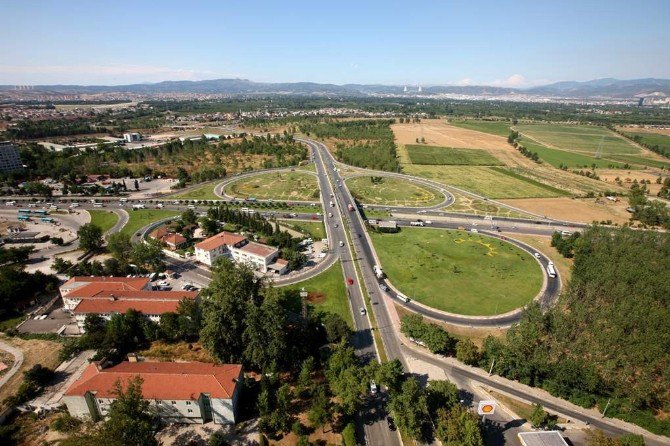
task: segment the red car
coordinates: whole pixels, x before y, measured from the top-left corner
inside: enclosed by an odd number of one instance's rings
[[[349,285],[353,285],[354,281],[352,278],[347,278],[346,282],[348,286]]]

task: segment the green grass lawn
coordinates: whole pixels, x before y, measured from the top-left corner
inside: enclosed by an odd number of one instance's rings
[[[310,237],[315,240],[326,238],[325,227],[323,223],[319,221],[309,222],[290,220],[277,219],[277,221],[283,226],[288,227],[294,230],[302,233]]]
[[[567,194],[559,190],[514,173],[503,168],[478,166],[438,166],[416,165],[407,165],[403,167],[405,173],[430,179],[446,185],[452,185],[491,198],[545,198],[563,196]]]
[[[319,199],[319,191],[316,177],[312,175],[298,170],[290,172],[276,172],[261,174],[252,177],[244,178],[227,185],[225,191],[229,195],[241,198],[253,197],[259,199],[293,200],[304,201],[313,201]]]
[[[502,165],[501,162],[484,150],[420,145],[405,145],[410,159],[413,164],[432,165]]]
[[[610,158],[627,163],[637,164],[641,166],[670,169],[670,160],[666,162],[659,160],[655,159],[647,158],[643,156],[627,155],[612,155],[608,157]]]
[[[475,120],[451,121],[451,120],[447,122],[451,125],[467,129],[473,130],[505,137],[509,136],[510,130],[510,121],[491,121]]]
[[[170,196],[168,199],[180,199],[203,200],[217,200],[222,199],[214,193],[215,183],[209,183],[197,188]]]
[[[564,164],[570,168],[576,168],[591,167],[594,163],[597,168],[622,168],[624,164],[614,161],[606,159],[598,159],[594,157],[564,150],[559,150],[550,148],[523,137],[521,137],[519,141],[521,145],[534,152],[537,152],[541,160],[555,167],[559,167]]]
[[[131,236],[140,229],[145,226],[162,219],[180,215],[179,212],[168,210],[157,210],[146,209],[142,210],[128,210],[129,218],[128,223],[122,228],[121,232]]]
[[[525,134],[543,144],[563,150],[571,151],[593,156],[600,149],[603,158],[616,154],[639,154],[640,150],[622,137],[606,128],[597,126],[544,124],[526,124],[515,126],[520,133]]]
[[[434,308],[465,315],[487,315],[500,314],[520,307],[531,301],[541,289],[543,278],[541,268],[531,255],[508,243],[492,238],[466,232],[435,229],[403,228],[398,234],[370,233],[384,270],[391,281],[399,290],[411,298]]]
[[[382,177],[381,181],[377,183],[373,183],[371,177],[365,176],[363,177],[356,177],[346,180],[347,185],[354,196],[363,203],[368,204],[376,204],[394,206],[430,206],[440,204],[444,199],[444,195],[439,191],[427,186],[418,184],[402,179],[390,177]]]
[[[320,274],[308,280],[281,288],[288,291],[288,298],[296,299],[299,304],[299,297],[298,293],[303,287],[310,294],[308,298],[308,305],[318,312],[330,312],[340,315],[353,329],[353,322],[349,303],[346,292],[343,273],[340,263],[336,262],[335,264]]]
[[[107,231],[113,227],[118,221],[118,217],[115,213],[110,211],[96,210],[89,210],[91,217],[91,223],[94,224],[102,229],[103,233]]]

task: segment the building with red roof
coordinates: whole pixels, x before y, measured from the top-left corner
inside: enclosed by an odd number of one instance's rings
[[[107,416],[111,404],[116,399],[115,386],[117,381],[124,390],[132,378],[139,376],[142,380],[142,397],[149,401],[158,415],[167,422],[188,423],[203,423],[211,421],[217,424],[235,424],[237,407],[243,376],[242,366],[238,364],[214,364],[198,362],[183,362],[125,361],[114,366],[105,367],[103,363],[95,362],[89,365],[82,374],[64,393],[63,400],[72,416],[80,418],[89,418],[96,421]]]
[[[279,255],[279,249],[266,245],[250,241],[244,236],[224,231],[195,245],[195,254],[196,260],[211,267],[219,257],[226,257],[233,261],[247,264],[264,273],[268,271],[268,265],[272,264]]]
[[[86,317],[90,314],[96,314],[108,320],[115,314],[122,313],[132,309],[138,311],[156,323],[160,322],[160,315],[170,312],[176,312],[181,301],[185,299],[197,300],[198,292],[190,291],[153,291],[148,278],[98,277],[73,277],[60,288],[64,303],[64,309],[74,314],[79,329],[83,334]]]

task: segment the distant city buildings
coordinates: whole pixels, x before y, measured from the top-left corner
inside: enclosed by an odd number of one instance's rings
[[[22,163],[18,149],[14,144],[8,141],[3,141],[5,142],[0,142],[0,172],[5,173],[17,171],[23,169],[23,163]]]

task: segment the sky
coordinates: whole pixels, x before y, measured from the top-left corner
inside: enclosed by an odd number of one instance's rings
[[[587,80],[606,77],[625,79],[649,77],[670,78],[670,0],[483,0],[385,1],[367,0],[309,1],[273,0],[219,1],[0,0],[0,84],[21,85],[56,84],[111,85],[178,80],[197,80],[234,77],[263,82],[377,83],[399,85],[492,85],[522,88],[564,80]]]

